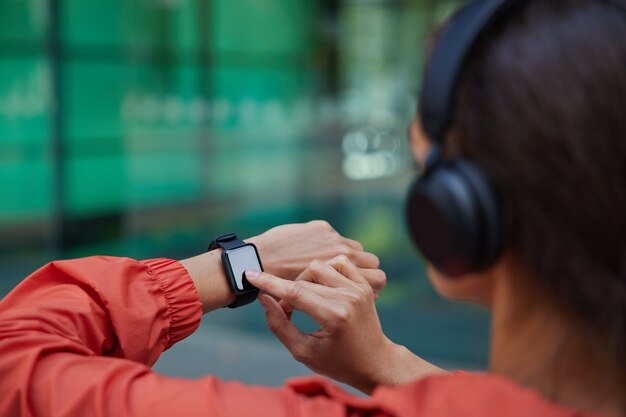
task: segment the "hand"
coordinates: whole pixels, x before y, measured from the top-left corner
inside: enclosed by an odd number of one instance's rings
[[[288,313],[269,295],[260,295],[259,300],[265,310],[267,322],[270,329],[292,354],[294,358],[314,371],[350,385],[369,394],[378,384],[393,385],[410,380],[418,376],[414,366],[416,357],[403,347],[393,343],[383,334],[374,303],[374,293],[368,282],[354,265],[344,255],[327,262],[314,261],[293,283],[264,273],[247,272],[247,278],[251,283],[273,296],[280,298],[283,305],[303,312],[310,316],[320,325],[320,329],[310,334],[304,334],[289,321]]]
[[[340,254],[344,255],[355,262],[360,272],[376,292],[382,290],[387,282],[384,272],[378,269],[380,260],[374,255],[364,251],[361,243],[342,237],[325,221],[315,221],[304,224],[293,224],[276,227],[260,235],[246,240],[257,246],[265,271],[292,281],[315,259],[328,260]],[[181,260],[180,263],[184,266],[195,285],[204,314],[216,309],[230,304],[235,300],[235,296],[228,286],[220,257],[221,250],[215,250],[190,258]]]
[[[350,385],[368,394],[378,385],[398,385],[423,376],[445,372],[441,369],[416,356],[404,347],[393,343],[383,333],[374,303],[375,296],[372,288],[356,266],[346,256],[340,256],[328,262],[315,261],[293,282],[286,281],[266,273],[247,272],[247,278],[254,285],[271,295],[260,294],[259,300],[265,312],[268,326],[296,359],[314,371]],[[320,325],[320,329],[310,334],[304,334],[288,320],[292,309],[299,310],[310,316]],[[280,303],[270,296],[281,299]]]
[[[328,261],[342,254],[356,265],[360,273],[377,293],[386,286],[386,278],[384,272],[379,269],[379,260],[374,254],[365,252],[363,247],[359,242],[343,237],[327,222],[318,220],[303,224],[291,224],[276,227],[260,235],[246,240],[257,246],[265,270],[271,274],[289,280],[295,280],[310,263],[314,260]]]

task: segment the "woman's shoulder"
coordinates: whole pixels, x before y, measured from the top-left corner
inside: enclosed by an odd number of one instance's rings
[[[586,413],[564,407],[549,400],[533,389],[521,386],[512,381],[497,375],[457,371],[456,373],[426,377],[398,387],[379,387],[373,394],[373,400],[390,408],[393,415],[401,417],[433,416],[450,417],[462,416],[469,417],[509,416],[514,417],[540,416],[553,417],[601,417],[596,414]]]
[[[292,398],[291,405],[299,403],[301,407],[297,415],[304,416],[336,415],[401,417],[490,417],[494,416],[519,417],[537,416],[546,417],[602,417],[597,414],[584,412],[562,406],[551,401],[532,388],[524,387],[503,377],[490,374],[457,372],[421,378],[410,383],[394,387],[379,386],[370,397],[356,396],[341,389],[329,380],[318,377],[300,378],[289,381],[282,391]],[[334,413],[327,412],[319,414],[325,403]]]

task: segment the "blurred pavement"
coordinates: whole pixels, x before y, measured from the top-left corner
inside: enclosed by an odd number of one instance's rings
[[[282,385],[286,379],[298,376],[310,375],[311,371],[293,359],[287,350],[275,339],[248,332],[230,329],[225,326],[213,324],[209,321],[203,319],[201,326],[194,334],[174,346],[163,354],[153,369],[162,374],[181,377],[201,377],[207,375],[214,375],[226,380],[237,380],[244,383],[277,386]]]

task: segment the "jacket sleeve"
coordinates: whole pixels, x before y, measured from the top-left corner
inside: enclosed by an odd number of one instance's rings
[[[361,408],[369,415],[381,408],[373,402],[353,397],[323,381],[298,382],[279,389],[243,386],[237,383],[226,383],[212,377],[194,380],[165,377],[152,372],[151,367],[163,351],[190,334],[199,326],[201,308],[195,286],[183,267],[176,261],[161,259],[140,262],[128,258],[92,257],[82,259],[50,263],[27,278],[0,302],[0,416],[87,416],[102,417],[151,416],[266,416],[279,417],[324,415],[328,417],[359,414],[354,411]]]

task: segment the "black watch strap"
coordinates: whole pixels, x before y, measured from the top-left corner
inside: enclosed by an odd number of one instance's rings
[[[233,233],[229,233],[218,237],[213,240],[210,244],[208,250],[209,251],[216,250],[214,249],[221,248],[227,250],[234,249],[245,245],[246,243],[237,237],[237,235]]]
[[[257,299],[259,292],[258,288],[257,290],[237,295],[237,297],[235,301],[227,306],[229,308],[236,308],[249,304],[253,302]]]
[[[230,233],[218,237],[212,240],[207,250],[210,251],[220,248],[227,250],[234,249],[246,245],[244,241],[238,238],[236,234]],[[254,302],[258,296],[259,292],[258,289],[256,290],[236,295],[236,300],[227,306],[229,308],[237,308]],[[228,267],[223,264],[224,269]]]

